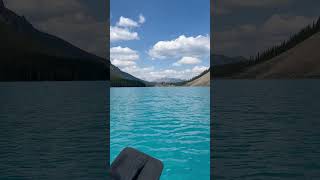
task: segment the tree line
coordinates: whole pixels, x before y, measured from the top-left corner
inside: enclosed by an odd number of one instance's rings
[[[8,52],[5,54],[1,54],[0,65],[0,81],[84,81],[105,80],[109,80],[109,69],[106,63],[96,61],[88,59],[74,59],[59,57],[50,56],[41,54],[14,54],[14,52]]]
[[[284,41],[278,45],[272,47],[262,52],[257,53],[257,55],[253,56],[250,57],[248,61],[243,61],[231,64],[222,65],[216,66],[214,68],[214,73],[213,73],[215,77],[227,77],[240,72],[249,67],[269,60],[291,49],[320,31],[320,16],[316,21],[300,30],[299,32],[291,36],[288,40]]]
[[[317,21],[315,21],[310,25],[307,26],[301,30],[296,34],[290,37],[289,40],[283,42],[279,45],[272,47],[261,53],[259,53],[254,57],[250,57],[250,62],[253,62],[253,64],[259,63],[273,58],[294,47],[320,31],[320,16]]]
[[[191,82],[199,78],[209,72],[210,72],[210,68],[204,71],[200,74],[188,80],[180,82],[174,83],[169,83],[169,85],[179,86],[183,86],[190,82]]]
[[[142,82],[133,80],[118,79],[115,79],[111,80],[111,87],[146,87],[146,84]]]

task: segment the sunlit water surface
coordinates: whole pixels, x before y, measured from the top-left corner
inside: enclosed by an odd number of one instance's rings
[[[149,88],[111,88],[111,102],[110,106],[111,124],[110,132],[111,140],[111,161],[115,158],[122,149],[129,146],[135,148],[163,161],[164,165],[164,169],[161,179],[168,180],[193,180],[197,179],[205,180],[210,178],[210,88],[184,88],[153,87]]]

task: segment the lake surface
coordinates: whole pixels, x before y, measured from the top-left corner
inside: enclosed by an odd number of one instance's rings
[[[12,82],[8,83],[0,82],[0,179],[23,180],[29,179],[68,180],[107,179],[107,166],[109,161],[108,150],[109,146],[108,139],[108,97],[109,89],[106,82]]]
[[[213,83],[212,108],[212,167],[214,179],[316,179],[320,176],[320,80],[291,80],[263,81],[231,80],[225,81],[217,80]],[[108,161],[108,105],[108,85],[104,82],[14,82],[0,84],[0,179],[106,179],[106,165]],[[111,161],[125,146],[131,146],[162,160],[165,166],[162,179],[209,179],[209,88],[111,88]]]
[[[212,83],[213,92],[212,99],[213,103],[212,130],[212,161],[213,179],[245,179],[249,180],[254,179],[285,179],[289,180],[296,179],[319,179],[320,173],[320,80],[264,80],[260,81],[250,80],[217,80]]]
[[[203,180],[210,179],[210,88],[186,88],[153,87],[149,88],[111,88],[110,97],[110,124],[111,160],[114,160],[122,149],[129,146],[137,149],[163,161],[164,165],[164,169],[161,179],[168,180],[190,180],[199,179]]]

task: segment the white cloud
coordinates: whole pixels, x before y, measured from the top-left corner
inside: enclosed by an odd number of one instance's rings
[[[115,26],[110,26],[110,41],[112,42],[121,41],[138,40],[140,39],[138,33],[132,30],[132,28],[139,27],[139,24],[140,23],[141,24],[145,22],[145,19],[143,15],[140,15],[139,17],[139,23],[137,22],[129,18],[128,18],[121,16]]]
[[[194,68],[190,69],[178,70],[172,69],[160,70],[156,71],[152,71],[148,74],[147,78],[149,78],[149,80],[154,80],[162,78],[174,78],[186,80],[190,79],[200,74],[204,71],[208,69],[208,67],[202,66],[195,66]]]
[[[244,24],[224,31],[220,31],[214,32],[215,36],[213,51],[219,54],[225,54],[233,56],[237,56],[239,55],[248,57],[254,55],[259,52],[276,45],[288,39],[292,35],[296,33],[300,30],[307,25],[312,23],[317,17],[296,16],[279,14],[274,14],[267,19],[264,23],[260,25],[250,24]]]
[[[118,22],[117,21],[117,26],[126,27],[138,27],[139,25],[136,21],[132,20],[132,19],[121,16]]]
[[[115,59],[110,61],[112,62],[111,63],[116,66],[119,67],[126,67],[135,66],[136,64],[136,62],[132,61],[121,60]]]
[[[118,47],[114,47],[110,48],[110,55],[111,59],[122,59],[127,60],[134,61],[139,59],[139,55],[138,52],[127,47],[116,46]]]
[[[200,57],[205,57],[209,55],[210,49],[210,40],[209,36],[204,36],[200,35],[195,37],[187,37],[183,35],[181,35],[176,39],[168,41],[160,41],[155,44],[149,51],[148,54],[154,59],[178,58],[185,57],[183,56],[195,57],[199,58]]]
[[[209,67],[203,66],[195,66],[192,70],[193,73],[195,74],[199,74],[203,72],[208,69],[209,69]]]
[[[155,68],[153,66],[147,67],[140,67],[136,65],[132,65],[134,66],[129,66],[122,68],[121,69],[121,70],[130,74],[138,78],[145,80],[150,80],[150,72],[154,71]]]
[[[115,65],[115,66],[124,67],[132,66],[136,65],[136,63],[135,61],[139,59],[139,55],[138,52],[127,47],[123,47],[119,46],[118,47],[114,47],[110,48],[110,55],[111,63]]]
[[[167,70],[163,70],[153,71],[149,73],[149,77],[151,80],[155,80],[163,78],[170,78],[185,79],[185,71],[187,70],[180,71],[172,69],[165,69]]]
[[[145,18],[141,13],[139,16],[139,23],[141,24],[145,23],[146,19]]]
[[[175,63],[173,63],[173,66],[189,65],[193,64],[197,64],[201,63],[201,60],[197,58],[193,57],[182,57],[180,60]]]
[[[151,81],[152,81],[163,78],[174,78],[186,80],[190,79],[198,75],[209,68],[210,67],[202,66],[196,66],[191,69],[176,70],[174,69],[164,69],[156,70],[153,66],[149,67],[140,67],[135,65],[133,66],[128,66],[120,69],[139,78],[144,80]]]
[[[133,32],[126,28],[123,28],[114,26],[110,26],[110,40],[111,42],[120,41],[134,40],[138,40],[139,38],[139,36],[137,32]]]
[[[131,67],[126,67],[121,70],[123,70],[127,72],[133,73],[135,74],[139,73],[142,74],[153,71],[155,68],[153,66],[147,67],[129,66]]]

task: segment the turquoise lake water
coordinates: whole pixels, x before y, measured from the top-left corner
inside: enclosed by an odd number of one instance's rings
[[[161,160],[164,164],[164,168],[161,179],[168,180],[195,180],[193,179],[203,180],[210,179],[210,88],[195,87],[195,88],[157,87],[149,88],[111,88],[110,95],[110,157],[112,162],[122,149],[129,146],[137,149]]]

